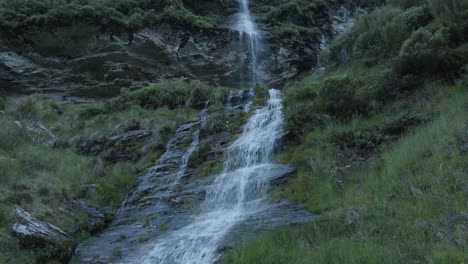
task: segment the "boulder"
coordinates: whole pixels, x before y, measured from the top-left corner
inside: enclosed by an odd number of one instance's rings
[[[47,260],[54,259],[58,260],[63,263],[67,263],[71,257],[76,246],[76,243],[73,238],[56,226],[37,220],[32,214],[20,207],[15,207],[15,219],[11,229],[14,237],[18,238],[20,244],[24,247],[32,249],[37,252],[37,263],[45,263]]]

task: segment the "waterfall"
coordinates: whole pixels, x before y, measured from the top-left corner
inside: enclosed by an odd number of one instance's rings
[[[279,90],[269,90],[270,98],[265,107],[255,110],[242,128],[242,133],[226,148],[224,134],[220,139],[212,138],[206,139],[200,129],[207,120],[209,101],[205,105],[198,118],[179,127],[173,137],[166,145],[166,151],[158,160],[154,166],[150,168],[139,178],[136,186],[119,209],[113,222],[105,232],[81,244],[77,250],[78,263],[163,264],[206,264],[217,263],[221,258],[220,248],[231,243],[233,236],[241,235],[242,230],[253,232],[290,224],[308,222],[312,216],[286,201],[273,204],[268,202],[267,195],[270,184],[287,176],[293,170],[289,165],[274,163],[273,156],[276,145],[283,133],[282,94]],[[257,79],[257,66],[260,43],[260,34],[250,13],[247,0],[237,0],[240,8],[234,20],[233,30],[239,34],[243,48],[240,52],[241,61],[240,68],[249,73],[243,82],[247,87],[238,91],[231,91],[225,108],[226,112],[231,110],[251,112],[252,100]],[[218,175],[207,175],[201,178],[189,177],[193,174],[188,165],[191,157],[197,150],[200,143],[205,144],[209,140],[214,140],[220,147],[224,147],[224,170]],[[115,256],[116,249],[122,252],[120,258]]]
[[[256,84],[257,80],[257,69],[258,53],[260,45],[260,34],[258,29],[252,17],[250,12],[248,0],[237,0],[239,7],[239,12],[234,16],[233,21],[233,29],[239,33],[241,48],[240,50],[241,54],[247,52],[250,58],[245,59],[241,59],[240,63],[241,65],[241,69],[247,64],[246,60],[250,60],[248,64],[248,69],[249,75],[247,81],[244,77],[241,72],[241,82],[247,82],[248,86],[252,87]]]
[[[256,110],[252,117],[248,120],[240,137],[225,150],[224,171],[209,188],[205,201],[201,206],[201,213],[195,217],[191,224],[179,230],[167,233],[158,240],[152,251],[137,263],[156,264],[202,264],[215,262],[219,255],[217,251],[225,236],[238,224],[252,215],[268,206],[265,200],[270,180],[275,177],[278,164],[272,163],[272,157],[277,141],[283,134],[282,128],[283,120],[281,108],[281,92],[274,90],[270,90],[270,99],[266,107]]]

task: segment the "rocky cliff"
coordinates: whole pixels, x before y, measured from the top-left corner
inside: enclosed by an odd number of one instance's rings
[[[157,1],[164,11],[160,14],[153,6],[146,6],[141,3],[131,12],[118,1],[102,10],[91,1],[74,14],[65,3],[60,11],[44,5],[35,10],[33,4],[26,10],[3,4],[0,27],[0,77],[1,89],[8,94],[27,93],[42,93],[72,99],[76,97],[86,98],[107,97],[119,94],[122,88],[136,89],[162,80],[173,79],[201,80],[212,84],[233,87],[243,87],[240,76],[249,71],[250,54],[241,51],[241,46],[246,44],[238,32],[231,29],[232,15],[237,11],[235,1],[185,1],[178,4],[166,4],[162,1]],[[340,1],[320,1],[308,3],[301,1],[268,1],[258,0],[251,3],[253,11],[262,32],[262,42],[258,55],[258,81],[278,86],[312,68],[317,64],[317,52],[320,48],[321,36],[331,34],[332,18],[329,13],[341,6]],[[116,11],[119,17],[114,24],[112,15]],[[142,17],[141,21],[133,22],[138,15]],[[91,11],[83,11],[85,7],[96,12],[90,15]],[[65,12],[57,18],[55,12]],[[127,23],[120,21],[128,17]],[[153,18],[154,13],[158,15],[158,19]],[[181,11],[186,12],[178,16]]]

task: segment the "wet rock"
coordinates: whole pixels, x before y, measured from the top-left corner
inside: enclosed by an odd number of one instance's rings
[[[134,161],[139,159],[140,155],[138,151],[139,147],[145,139],[152,135],[151,131],[141,129],[139,130],[130,131],[108,137],[101,137],[83,140],[78,138],[71,143],[77,151],[84,154],[97,156],[100,155],[106,160],[110,162],[116,162],[122,160],[130,160]]]
[[[76,203],[77,211],[81,213],[85,218],[81,221],[81,227],[90,233],[94,234],[102,230],[106,225],[109,221],[103,212],[95,208],[90,206],[83,200],[78,200]]]
[[[11,228],[13,234],[19,241],[22,246],[33,249],[37,254],[37,263],[44,263],[48,260],[52,259],[56,259],[66,264],[71,257],[76,245],[75,241],[67,234],[56,226],[39,221],[31,214],[20,207],[15,207],[15,221]]]
[[[139,142],[140,143],[152,134],[149,130],[137,130],[124,133],[119,135],[113,136],[108,138],[104,148],[106,149],[105,159],[109,161],[114,162],[121,160],[136,160],[140,157],[139,153],[135,151],[135,147],[138,147]]]

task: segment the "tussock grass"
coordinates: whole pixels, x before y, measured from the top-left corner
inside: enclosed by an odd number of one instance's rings
[[[79,241],[87,239],[90,235],[81,225],[85,215],[67,213],[76,199],[85,198],[90,205],[99,208],[107,207],[116,209],[134,185],[137,178],[143,170],[151,166],[163,151],[166,143],[181,124],[197,117],[198,107],[204,100],[222,101],[223,92],[206,85],[175,82],[124,94],[105,103],[77,104],[62,104],[36,96],[29,96],[18,99],[9,99],[6,103],[5,110],[0,112],[0,190],[0,263],[35,263],[34,253],[21,249],[10,233],[11,213],[14,206],[19,205],[30,211],[40,220],[56,225],[73,236]],[[135,161],[119,161],[111,162],[100,156],[89,156],[77,150],[75,143],[99,140],[126,132],[128,128],[149,130],[152,134],[145,141],[133,147],[141,156]],[[39,121],[56,135],[59,140],[54,147],[38,144],[31,139],[27,131],[16,122],[31,119]],[[181,101],[170,105],[179,96]],[[117,107],[116,101],[122,103],[124,107]],[[152,103],[142,105],[142,101]]]
[[[371,119],[355,119],[348,122],[315,129],[302,139],[301,144],[289,147],[279,157],[280,161],[293,163],[298,169],[296,177],[276,191],[275,195],[289,198],[319,215],[313,223],[295,228],[287,228],[264,234],[256,239],[247,241],[227,255],[223,263],[325,263],[411,263],[417,261],[437,263],[462,263],[467,258],[464,246],[455,241],[458,226],[464,223],[454,220],[455,216],[467,212],[467,193],[462,184],[468,170],[466,154],[462,153],[457,142],[457,136],[466,133],[468,110],[466,106],[468,95],[461,84],[453,86],[437,86],[418,94],[421,104],[415,104],[406,111],[422,111],[435,113],[433,120],[412,130],[395,143],[384,146],[376,156],[363,163],[347,163],[330,141],[330,135],[340,131],[353,130],[372,126],[395,114],[390,106]],[[448,232],[448,237],[440,236],[440,232]]]

